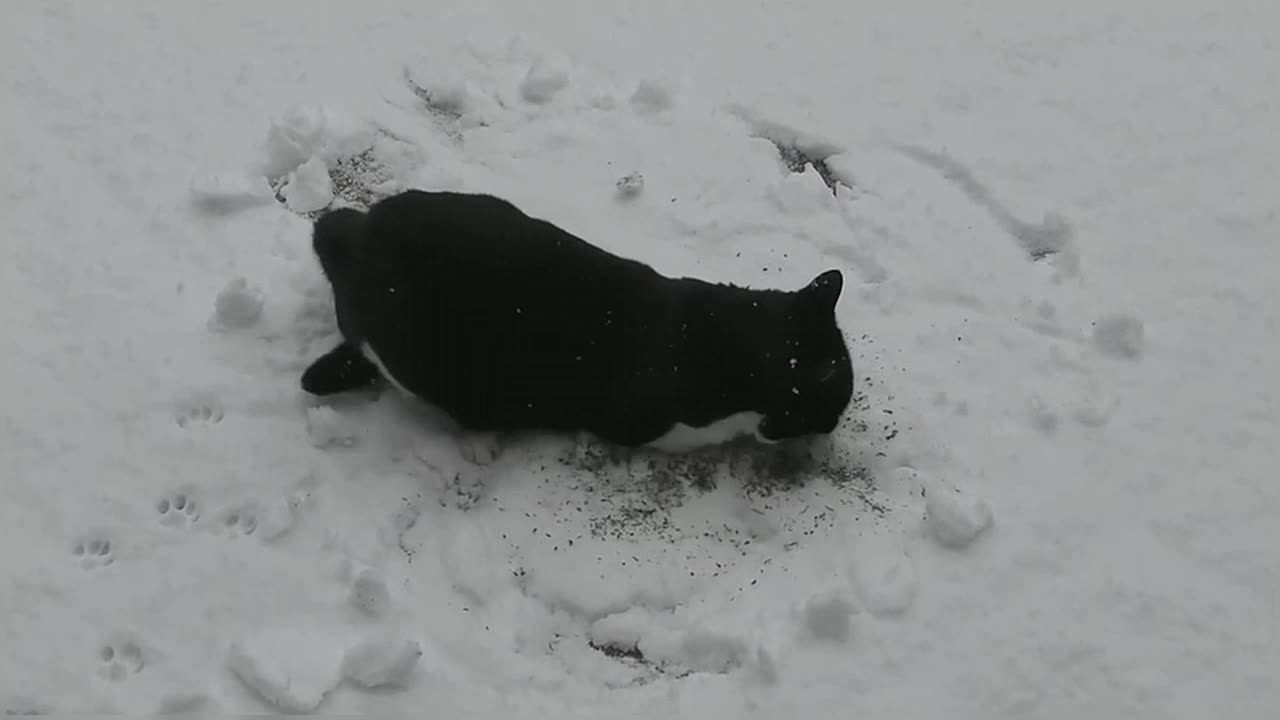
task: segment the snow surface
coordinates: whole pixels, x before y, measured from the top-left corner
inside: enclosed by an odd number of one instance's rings
[[[9,0],[0,11],[0,129],[1,379],[0,705],[6,712],[421,713],[453,717],[1107,717],[1264,718],[1280,707],[1280,546],[1277,423],[1280,113],[1279,9],[1265,0],[1042,4],[1010,1],[812,3],[515,1],[314,3],[76,3]],[[522,440],[479,468],[456,445],[448,422],[394,393],[373,392],[320,404],[301,396],[298,374],[336,339],[331,301],[309,248],[309,219],[322,204],[360,206],[405,186],[490,192],[661,270],[759,286],[800,287],[828,266],[846,270],[839,315],[851,341],[860,400],[821,463],[793,467],[743,454],[666,463],[566,441]]]

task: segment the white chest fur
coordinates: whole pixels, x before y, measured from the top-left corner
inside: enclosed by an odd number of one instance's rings
[[[759,439],[758,427],[762,417],[761,413],[751,412],[743,412],[713,422],[703,427],[695,427],[678,423],[662,436],[647,445],[666,453],[681,453],[701,448],[719,445],[745,435],[754,435]]]
[[[383,377],[395,387],[404,394],[412,396],[412,394],[395,379],[388,371],[386,367],[374,352],[369,344],[367,342],[360,344],[360,350],[363,355],[378,368]]]

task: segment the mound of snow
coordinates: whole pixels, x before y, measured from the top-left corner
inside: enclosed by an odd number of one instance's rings
[[[926,525],[932,536],[943,546],[958,549],[968,546],[993,524],[994,514],[985,500],[942,485],[936,482],[926,484]]]
[[[800,614],[805,632],[811,639],[839,642],[847,641],[852,633],[852,618],[859,611],[843,588],[832,588],[813,596],[804,603]]]
[[[323,151],[330,139],[329,127],[329,113],[325,107],[297,105],[289,108],[280,116],[271,121],[266,140],[267,160],[264,174],[269,177],[281,176],[291,171]]]
[[[659,614],[640,607],[632,607],[624,611],[601,618],[590,625],[589,634],[592,644],[603,647],[611,647],[626,651],[635,650],[649,662],[664,666],[674,666],[696,672],[727,673],[743,665],[751,657],[751,647],[744,639],[733,634],[697,625],[690,626],[669,614]]]
[[[306,213],[320,210],[328,206],[334,199],[333,185],[326,164],[318,157],[312,157],[290,173],[286,182],[282,188],[281,193],[290,209],[298,213]]]
[[[215,298],[215,305],[212,323],[217,327],[238,329],[250,327],[256,323],[261,316],[264,303],[264,295],[261,289],[255,286],[250,286],[245,278],[241,276],[230,280]]]
[[[520,94],[523,99],[531,103],[542,104],[550,101],[555,95],[568,86],[569,82],[569,75],[567,67],[560,63],[552,61],[543,60],[534,64],[528,71],[520,85]]]
[[[255,634],[232,643],[228,657],[228,667],[237,678],[271,705],[284,712],[307,713],[316,710],[328,694],[342,682],[346,647],[334,636],[318,632],[287,629],[272,629]]]
[[[417,641],[406,639],[370,639],[358,643],[347,651],[341,663],[343,677],[363,688],[402,687],[406,685],[422,653],[421,647]]]

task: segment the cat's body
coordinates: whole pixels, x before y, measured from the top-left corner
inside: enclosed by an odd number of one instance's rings
[[[833,431],[851,399],[853,378],[848,353],[833,312],[843,284],[839,271],[826,271],[801,291],[755,290],[663,276],[643,263],[615,256],[545,221],[528,216],[509,202],[487,195],[411,190],[380,201],[364,213],[349,208],[330,212],[315,222],[313,245],[333,289],[343,343],[313,363],[303,375],[302,387],[317,396],[346,391],[386,378],[408,392],[440,408],[470,432],[527,431],[588,432],[614,444],[680,451],[725,439],[724,429],[770,442]]]

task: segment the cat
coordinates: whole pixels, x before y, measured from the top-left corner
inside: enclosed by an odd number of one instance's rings
[[[346,392],[386,381],[440,409],[473,437],[492,438],[514,431],[584,433],[623,448],[647,447],[674,454],[699,449],[747,436],[768,444],[832,433],[852,399],[854,377],[849,353],[834,312],[844,281],[839,269],[826,270],[799,290],[754,289],[663,275],[647,264],[610,253],[545,220],[529,216],[509,201],[488,194],[407,190],[378,201],[364,211],[351,208],[332,209],[314,221],[312,244],[333,294],[341,342],[310,365],[300,378],[303,390],[317,397]]]

